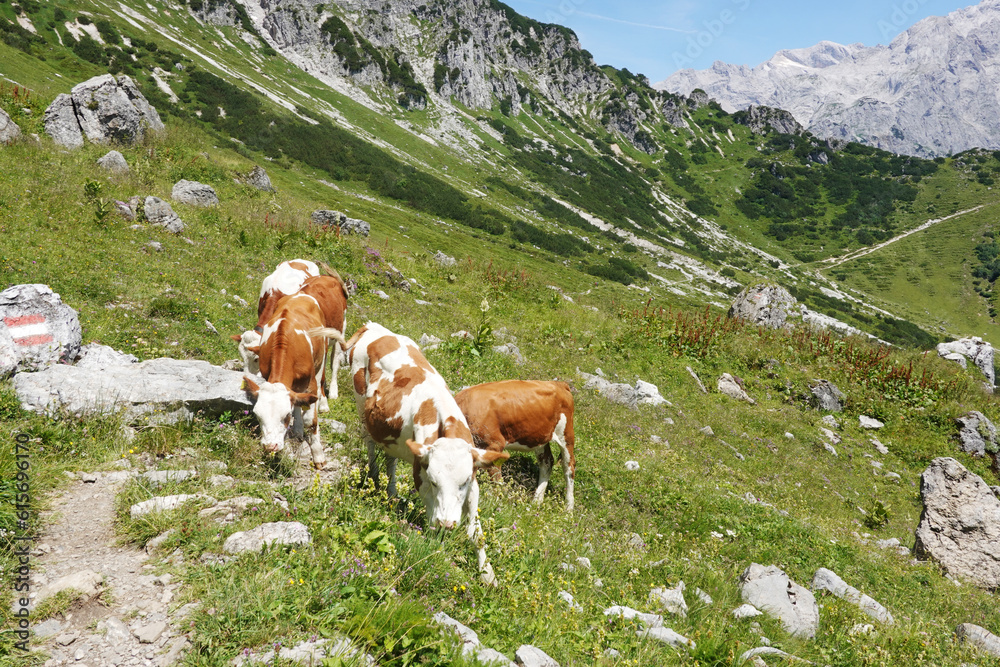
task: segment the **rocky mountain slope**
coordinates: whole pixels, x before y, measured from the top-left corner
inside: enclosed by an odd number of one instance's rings
[[[888,46],[841,45],[826,41],[809,48],[780,51],[769,60],[754,67],[717,62],[709,70],[681,70],[654,87],[685,95],[701,88],[730,111],[760,104],[789,110],[800,123],[818,136],[856,141],[899,153],[924,156],[948,155],[975,147],[1000,149],[1000,105],[995,94],[1000,78],[1000,1],[986,0],[943,17],[926,18],[895,38]]]

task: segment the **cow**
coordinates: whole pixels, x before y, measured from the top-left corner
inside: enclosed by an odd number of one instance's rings
[[[301,418],[302,425],[309,431],[307,436],[314,466],[321,470],[326,461],[318,430],[318,401],[322,393],[321,380],[324,370],[328,339],[335,339],[342,347],[346,347],[343,337],[334,329],[327,329],[321,335],[313,332],[323,329],[324,317],[316,297],[306,294],[296,294],[282,299],[277,303],[272,316],[262,328],[261,345],[250,350],[259,356],[260,372],[265,382],[259,386],[249,375],[244,375],[244,387],[256,401],[253,410],[261,426],[263,446],[266,452],[282,451],[288,429]]]
[[[550,442],[554,441],[559,447],[561,460],[566,482],[566,506],[568,511],[573,511],[575,464],[573,419],[574,401],[568,384],[563,382],[511,380],[481,384],[463,389],[454,397],[468,421],[475,445],[488,451],[499,452],[506,450],[533,452],[539,460],[539,479],[534,498],[535,503],[542,503],[554,463]],[[499,469],[494,466],[489,469],[495,478],[499,478]]]
[[[378,484],[376,446],[385,453],[389,496],[396,496],[395,476],[396,460],[402,459],[413,466],[414,484],[427,509],[428,527],[453,529],[466,519],[468,538],[477,544],[479,568],[484,582],[495,584],[492,568],[487,561],[484,540],[478,516],[479,489],[474,470],[508,458],[509,453],[475,449],[468,424],[442,377],[427,361],[416,344],[409,338],[395,334],[377,323],[369,322],[358,330],[347,343],[353,388],[358,412],[368,434],[369,475]]]
[[[239,343],[239,350],[246,371],[253,375],[259,374],[259,364],[257,356],[250,351],[250,347],[258,347],[261,343],[260,337],[264,326],[270,319],[279,300],[297,292],[308,278],[321,275],[317,264],[308,260],[296,259],[283,262],[276,267],[275,271],[263,280],[258,301],[258,321],[254,328],[239,335],[230,336],[233,340]]]

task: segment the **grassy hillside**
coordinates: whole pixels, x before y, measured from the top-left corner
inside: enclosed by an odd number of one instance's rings
[[[958,665],[979,659],[952,639],[955,625],[969,621],[1000,631],[996,596],[946,579],[938,567],[874,547],[875,540],[895,537],[909,547],[920,515],[919,474],[937,456],[954,456],[993,485],[999,482],[986,463],[957,452],[953,419],[973,408],[1000,420],[1000,408],[973,373],[932,356],[804,330],[764,331],[724,319],[725,289],[690,277],[638,246],[649,239],[692,256],[744,282],[777,277],[811,305],[876,329],[888,321],[833,299],[813,284],[819,264],[778,268],[860,247],[856,228],[830,226],[858,200],[832,202],[825,186],[834,171],[807,165],[781,137],[758,138],[711,106],[691,111],[691,131],[647,127],[659,150],[651,157],[591,121],[493,112],[463,118],[482,141],[482,153],[421,138],[395,121],[429,132],[435,111],[377,114],[222,29],[231,46],[217,46],[184,11],[169,14],[170,38],[142,31],[92,3],[23,3],[44,44],[8,29],[0,50],[0,73],[20,84],[0,83],[0,101],[29,137],[0,151],[0,285],[43,281],[79,312],[85,338],[149,359],[164,355],[221,362],[237,355],[229,336],[250,326],[260,282],[282,260],[300,256],[325,261],[359,285],[348,312],[349,331],[370,318],[414,339],[430,333],[448,342],[426,355],[452,387],[505,378],[561,378],[575,385],[578,474],[574,515],[564,513],[564,483],[557,471],[542,507],[530,502],[538,469],[529,457],[515,455],[504,467],[505,486],[482,480],[482,516],[499,588],[479,585],[473,550],[461,535],[425,536],[423,507],[403,481],[404,509],[370,489],[355,489],[364,455],[361,429],[345,378],[329,415],[349,425],[343,436],[322,427],[323,441],[350,463],[343,481],[315,484],[291,459],[265,460],[253,420],[238,415],[173,427],[145,428],[129,443],[117,419],[51,419],[21,412],[10,381],[0,382],[0,437],[32,436],[33,518],[70,470],[106,468],[117,460],[188,468],[221,459],[240,484],[220,496],[281,491],[290,505],[222,528],[185,510],[132,521],[127,507],[155,492],[135,481],[121,492],[117,528],[125,543],[139,547],[169,527],[180,528],[162,553],[180,550],[181,561],[151,561],[186,584],[178,603],[204,602],[192,619],[189,665],[227,665],[238,653],[310,637],[346,635],[385,665],[464,664],[455,646],[429,620],[443,610],[476,630],[484,644],[510,655],[522,643],[536,644],[565,665],[600,664],[606,647],[622,651],[621,665],[731,665],[765,636],[773,645],[821,665]],[[940,225],[827,273],[901,317],[926,325],[936,335],[988,332],[990,281],[972,274],[988,258],[991,207]],[[122,150],[132,171],[114,178],[94,165],[107,147],[60,151],[41,132],[42,113],[54,95],[106,69],[61,46],[47,25],[59,7],[103,11],[121,35],[133,37],[139,81],[166,118],[167,132]],[[738,575],[752,562],[779,565],[802,585],[824,566],[888,607],[899,623],[863,636],[848,631],[866,618],[845,602],[822,597],[821,629],[814,642],[791,639],[774,620],[734,621]],[[958,156],[917,180],[880,154],[868,154],[869,175],[917,189],[887,217],[895,232],[995,199],[988,183],[991,160]],[[783,178],[823,221],[802,245],[768,233],[774,220],[746,217],[739,203],[773,162],[790,170]],[[181,177],[210,183],[222,199],[215,209],[174,206],[188,227],[178,236],[107,213],[113,200],[168,193]],[[689,654],[637,639],[634,624],[607,620],[601,610],[616,603],[654,612],[648,590],[685,581],[690,614],[666,623],[698,644]],[[310,549],[280,549],[220,566],[211,559],[231,532],[279,518],[302,521],[314,535]],[[654,382],[672,405],[630,411],[583,387],[577,372],[599,369],[618,382]],[[1,623],[10,628],[14,453],[0,449]],[[820,413],[808,407],[809,383],[817,377],[833,381],[847,396],[836,457],[823,446]],[[309,226],[309,213],[322,207],[371,221],[370,238],[342,237]],[[300,102],[293,113],[207,75],[250,82]],[[757,404],[736,403],[713,390],[722,372],[740,375]],[[555,198],[632,231],[632,241],[590,228]],[[178,105],[153,91],[147,68],[185,65],[171,81]],[[259,164],[266,166],[278,193],[264,194],[233,181]],[[891,452],[880,456],[857,421],[863,413],[886,422],[878,437]],[[11,635],[0,635],[0,664],[44,664],[13,652]],[[491,347],[513,336],[528,361],[521,367]],[[157,490],[156,494],[205,491],[204,477]],[[643,271],[698,288],[678,294]],[[460,260],[443,269],[430,258],[439,249]],[[562,568],[582,555],[592,560],[591,570]],[[475,342],[450,338],[459,329],[482,332]],[[572,611],[557,595],[570,591],[584,610]],[[697,372],[711,391],[701,394],[687,367]],[[696,586],[715,598],[712,606],[696,601]],[[723,236],[693,214],[701,214],[728,230]],[[399,289],[394,269],[411,281],[411,292]],[[775,254],[773,264],[740,241]],[[827,180],[809,190],[813,169]],[[205,56],[240,74],[227,76]]]
[[[271,483],[290,501],[289,513],[274,509],[222,529],[185,510],[133,522],[127,507],[155,492],[135,481],[121,493],[118,529],[126,542],[139,546],[169,527],[183,527],[162,553],[180,549],[182,562],[153,561],[187,583],[177,604],[200,599],[185,665],[224,665],[241,651],[318,636],[347,635],[386,664],[463,664],[454,643],[441,637],[429,615],[442,610],[475,628],[484,643],[510,655],[521,643],[534,643],[565,665],[595,664],[609,646],[622,652],[625,664],[729,665],[761,639],[749,622],[734,622],[728,612],[739,604],[737,576],[750,563],[778,564],[802,584],[826,566],[890,608],[900,623],[861,637],[847,631],[865,618],[846,603],[824,597],[820,635],[811,642],[790,639],[775,621],[762,619],[760,631],[775,645],[811,661],[834,665],[887,664],[958,665],[976,658],[953,643],[952,631],[960,621],[1000,627],[994,595],[946,580],[936,566],[875,549],[874,540],[895,537],[910,546],[919,516],[919,472],[936,456],[953,455],[995,484],[985,462],[956,453],[951,419],[973,407],[1000,420],[996,399],[979,392],[974,376],[938,359],[805,331],[767,332],[721,319],[718,312],[676,302],[666,311],[648,303],[650,298],[501,244],[464,234],[459,226],[431,223],[428,215],[311,182],[293,164],[271,168],[278,195],[265,195],[232,182],[253,163],[184,121],[173,121],[167,134],[123,151],[133,170],[127,177],[109,177],[93,164],[103,148],[65,152],[28,140],[0,150],[4,283],[47,282],[79,311],[86,337],[149,358],[165,354],[220,362],[236,354],[225,333],[239,331],[255,318],[232,294],[252,302],[261,280],[279,260],[302,255],[327,262],[360,285],[348,315],[350,329],[370,318],[414,338],[428,332],[450,341],[427,356],[453,387],[501,378],[563,378],[576,385],[577,510],[568,516],[562,508],[564,484],[557,473],[541,508],[530,503],[537,469],[529,457],[517,456],[504,466],[506,486],[483,482],[482,515],[499,588],[479,585],[473,552],[462,536],[424,536],[422,506],[413,495],[402,514],[380,494],[356,491],[357,467],[334,485],[305,485],[289,459],[268,463],[262,456],[252,420],[198,421],[187,426],[143,429],[131,444],[123,439],[117,420],[53,420],[20,412],[9,381],[0,386],[3,438],[23,431],[33,438],[34,517],[46,501],[41,491],[59,488],[62,470],[99,469],[121,458],[185,467],[222,459],[241,482],[228,493],[258,495]],[[180,237],[97,214],[101,201],[148,193],[164,196],[180,176],[212,182],[223,200],[215,210],[176,208],[189,226]],[[690,614],[667,622],[698,645],[689,655],[638,639],[631,623],[608,622],[601,610],[616,603],[654,612],[647,591],[681,581],[708,592],[716,602],[708,607],[689,594]],[[308,524],[315,542],[310,549],[279,549],[222,566],[204,560],[234,531],[279,518]],[[575,371],[598,369],[625,382],[654,381],[673,405],[632,411],[583,388]],[[807,407],[808,383],[818,376],[834,381],[848,396],[836,458],[822,447],[819,414]],[[319,233],[305,225],[309,210],[337,206],[373,222],[368,240]],[[355,466],[362,464],[364,442],[344,378],[330,415],[350,425],[346,436],[322,433]],[[514,336],[529,362],[521,367],[484,345],[449,340],[458,328]],[[711,388],[722,371],[741,375],[757,406],[699,392],[685,367],[693,367]],[[886,478],[867,461],[877,454],[856,422],[861,413],[887,422],[878,436],[891,450],[878,460],[900,480]],[[383,274],[391,263],[419,287],[409,294],[393,287]],[[442,269],[428,256],[440,246],[462,259],[457,267]],[[203,491],[200,480],[175,485],[155,493]],[[2,479],[13,480],[11,451],[3,450]],[[584,611],[572,612],[556,594],[571,592]],[[591,559],[592,570],[565,570],[579,555]],[[12,504],[4,502],[3,529],[14,530]],[[4,638],[8,664],[26,664]],[[4,586],[0,608],[10,610],[11,587]],[[559,285],[575,302],[564,301],[549,285]],[[626,472],[624,461],[637,460],[640,471]],[[376,288],[389,292],[389,302],[370,294]],[[629,546],[635,532],[646,546]],[[209,333],[206,318],[224,335]]]

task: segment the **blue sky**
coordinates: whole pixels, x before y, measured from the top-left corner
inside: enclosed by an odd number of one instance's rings
[[[738,64],[757,65],[782,49],[808,47],[824,39],[845,44],[860,42],[867,45],[886,44],[895,36],[923,18],[947,13],[976,3],[972,0],[838,0],[834,2],[809,0],[667,0],[656,2],[637,0],[503,0],[520,13],[540,21],[568,26],[576,32],[584,48],[592,53],[599,64],[608,64],[647,75],[654,84],[682,67],[707,68],[716,60]]]

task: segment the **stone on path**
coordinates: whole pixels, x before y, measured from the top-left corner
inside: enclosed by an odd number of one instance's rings
[[[143,473],[139,476],[147,481],[150,485],[154,487],[169,483],[178,483],[196,477],[198,473],[194,470],[157,470]]]
[[[740,578],[741,595],[744,601],[780,620],[786,631],[791,635],[802,638],[814,638],[817,631],[819,619],[816,601],[812,592],[793,581],[777,566],[765,567],[754,562],[743,573]]]
[[[132,505],[130,509],[130,516],[134,519],[155,512],[167,511],[179,508],[185,503],[192,500],[198,500],[207,502],[212,505],[218,502],[216,499],[204,494],[197,493],[195,494],[183,494],[168,496],[159,496]]]
[[[921,479],[921,495],[924,507],[917,530],[914,551],[918,558],[929,558],[939,563],[949,575],[967,578],[978,586],[987,589],[1000,589],[1000,501],[989,485],[952,458],[937,458],[923,473]]]
[[[248,531],[240,531],[229,536],[222,547],[224,552],[233,554],[262,551],[265,547],[273,544],[290,545],[307,544],[311,543],[311,536],[307,527],[299,522],[274,522],[264,524]]]
[[[157,641],[167,628],[167,624],[162,621],[158,621],[142,627],[134,631],[136,638],[143,644],[151,644]]]
[[[894,625],[894,619],[891,613],[882,605],[869,596],[860,593],[858,589],[850,586],[834,572],[826,568],[819,568],[815,574],[812,584],[813,590],[824,590],[859,607],[865,614],[887,625]]]
[[[74,590],[79,592],[79,597],[89,599],[99,594],[103,585],[103,575],[92,570],[82,570],[62,577],[41,587],[34,599],[34,604],[37,605],[46,599],[66,590]]]

